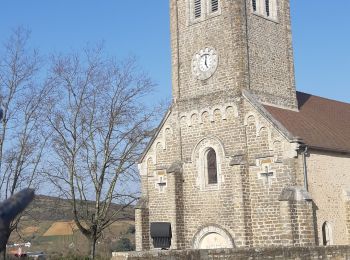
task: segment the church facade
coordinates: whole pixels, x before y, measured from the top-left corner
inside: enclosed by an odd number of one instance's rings
[[[153,250],[154,246],[151,227],[153,223],[168,223],[171,228],[171,249],[193,249],[282,246],[345,245],[350,244],[350,104],[343,103],[314,96],[296,91],[295,85],[290,10],[290,0],[170,0],[172,63],[172,84],[173,102],[140,160],[139,167],[142,184],[142,196],[136,207],[136,250]]]

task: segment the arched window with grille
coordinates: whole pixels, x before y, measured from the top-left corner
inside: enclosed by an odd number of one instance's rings
[[[212,184],[217,184],[218,182],[218,175],[217,162],[217,158],[215,150],[213,148],[209,148],[206,154],[206,160],[207,176],[207,180],[209,185]]]
[[[210,0],[210,9],[211,13],[214,13],[219,11],[219,0]]]
[[[252,0],[252,7],[254,12],[258,11],[257,10],[257,0]]]
[[[265,8],[266,16],[269,17],[270,15],[270,0],[265,0]]]
[[[260,16],[274,20],[277,20],[278,17],[277,16],[278,11],[277,0],[251,0],[251,4],[252,12]]]
[[[189,11],[187,13],[189,14],[188,18],[189,25],[196,24],[196,23],[204,21],[210,18],[216,17],[220,15],[221,15],[221,8],[222,0],[186,0],[188,4]]]
[[[201,17],[202,13],[202,0],[194,0],[194,9],[193,7],[194,14],[194,18],[197,19]]]

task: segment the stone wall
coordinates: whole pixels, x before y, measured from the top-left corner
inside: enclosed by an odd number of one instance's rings
[[[180,113],[174,110],[157,135],[140,166],[143,183],[143,195],[148,197],[149,222],[170,222],[173,228],[172,249],[187,249],[194,248],[195,241],[204,238],[203,230],[216,228],[216,233],[222,233],[227,242],[233,240],[233,245],[237,247],[252,246],[256,247],[293,245],[300,246],[309,246],[314,244],[314,233],[308,231],[303,235],[293,233],[313,229],[312,207],[298,203],[293,206],[288,205],[287,211],[294,212],[284,218],[281,212],[280,194],[284,188],[296,185],[295,146],[288,141],[250,102],[243,98],[237,104],[233,102],[215,107],[206,107]],[[204,155],[209,146],[216,151],[218,163],[218,185],[206,185]],[[137,251],[145,248],[140,242],[147,243],[147,234],[138,231],[143,225],[136,223]],[[169,170],[177,160],[181,166],[176,172]],[[266,166],[271,175],[267,178],[263,174]],[[177,157],[175,147],[180,147],[181,155]],[[160,191],[159,183],[162,179],[165,185]],[[170,123],[174,118],[177,114],[179,122]],[[172,130],[165,131],[170,124]],[[303,229],[294,230],[301,225]],[[136,221],[148,218],[144,216]],[[149,240],[149,248],[153,248]]]
[[[347,202],[346,200],[346,211],[347,215],[346,220],[347,229],[348,241],[350,241],[350,197]]]
[[[299,201],[290,203],[290,208],[292,227],[292,231],[293,235],[294,245],[299,246],[311,246],[315,245],[315,234],[313,216],[314,218],[312,203],[312,201]]]
[[[245,108],[245,122],[247,145],[247,155],[249,167],[249,186],[252,227],[253,243],[253,247],[291,245],[298,242],[292,240],[287,242],[284,238],[285,231],[285,227],[281,218],[279,197],[285,187],[295,186],[295,169],[294,164],[295,158],[286,152],[292,149],[286,139],[282,137],[280,133],[276,131],[275,127],[270,123],[250,104],[246,101]],[[270,176],[263,175],[267,170]]]
[[[139,207],[135,211],[135,226],[136,224],[135,230],[136,250],[139,251],[144,250],[148,250],[150,249],[149,226],[150,225],[149,220],[149,214],[148,210],[147,205]]]
[[[309,190],[316,206],[318,236],[320,245],[322,245],[322,225],[327,221],[330,225],[332,230],[333,244],[337,245],[350,243],[349,233],[350,231],[346,221],[348,214],[346,207],[347,201],[348,203],[347,195],[350,190],[350,176],[349,172],[350,166],[350,156],[335,153],[312,151],[307,159],[307,160]]]
[[[260,249],[256,248],[252,249],[232,249],[210,250],[195,250],[173,251],[134,252],[126,253],[113,253],[112,260],[190,260],[222,260],[226,259],[237,260],[244,260],[248,259],[255,260],[275,259],[292,260],[311,260],[315,259],[332,260],[350,260],[350,246],[333,246],[331,247],[284,247]]]
[[[212,102],[213,98],[218,96],[221,98],[229,96],[233,97],[239,95],[242,89],[251,89],[265,102],[288,108],[297,109],[294,74],[294,67],[289,0],[279,0],[276,20],[260,16],[253,12],[251,0],[220,1],[220,13],[213,16],[203,13],[202,18],[195,22],[191,22],[190,0],[170,0],[171,33],[173,94],[174,102],[178,101],[190,106],[194,103],[205,103]],[[192,60],[195,53],[206,47],[214,48],[218,54],[218,66],[214,75],[206,80],[198,80],[192,73]],[[208,1],[202,0],[203,6]]]
[[[256,93],[262,101],[268,103],[287,108],[297,109],[294,74],[294,66],[292,40],[290,13],[290,0],[278,1],[277,19],[272,19],[267,17],[263,17],[252,12],[251,1],[247,0],[247,4],[248,24],[247,28],[248,36],[249,62],[250,84],[250,90]]]
[[[197,103],[206,101],[202,98],[197,98],[211,94],[218,94],[222,96],[233,95],[238,95],[240,90],[246,87],[246,68],[243,63],[246,58],[246,49],[243,36],[243,28],[244,18],[243,13],[244,0],[226,1],[220,1],[220,15],[216,15],[212,17],[208,17],[202,7],[202,18],[195,22],[190,21],[191,12],[190,9],[190,1],[184,0],[170,0],[171,13],[171,38],[173,77],[173,97],[175,101],[184,101],[191,99],[197,99]],[[195,53],[206,47],[212,47],[217,51],[219,56],[218,67],[213,76],[206,80],[202,81],[192,75],[192,60]],[[203,7],[205,6],[205,1],[203,1]],[[188,103],[193,103],[193,100]]]
[[[350,241],[350,196],[346,202],[346,210],[347,214],[346,221],[347,229],[348,241]]]

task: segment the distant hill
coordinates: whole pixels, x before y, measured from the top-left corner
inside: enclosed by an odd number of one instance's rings
[[[30,205],[25,213],[25,218],[34,219],[37,221],[71,221],[73,218],[70,201],[65,199],[49,196],[41,195],[37,195],[34,200]],[[134,220],[134,211],[133,207],[127,207],[118,217],[118,219],[127,220]],[[112,204],[110,210],[115,211],[121,208],[116,204]]]
[[[77,228],[74,222],[69,201],[61,198],[41,195],[37,195],[24,214],[17,230],[12,233],[8,244],[23,243],[31,242],[31,247],[22,249],[26,251],[37,252],[45,252],[49,257],[49,259],[64,259],[69,255],[86,255],[90,246],[87,239],[83,236]],[[134,207],[127,207],[118,217],[117,221],[105,229],[101,237],[97,246],[97,251],[102,259],[110,259],[112,251],[118,250],[119,239],[128,239],[132,245],[135,243],[134,232],[135,232],[134,221]],[[110,210],[116,210],[120,209],[120,205],[112,204]],[[10,250],[16,252],[17,248],[13,248]],[[93,201],[90,205],[93,206]]]

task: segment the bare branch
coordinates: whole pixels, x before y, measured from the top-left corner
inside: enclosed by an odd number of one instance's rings
[[[46,144],[44,121],[45,118],[48,96],[51,90],[49,85],[39,79],[40,70],[42,62],[37,52],[28,48],[29,32],[21,28],[19,28],[14,31],[9,39],[4,43],[3,47],[0,51],[0,104],[3,109],[3,119],[0,124],[0,200],[6,199],[21,189],[35,186],[39,169],[41,165]],[[10,231],[16,230],[22,216],[20,215],[10,223]]]

